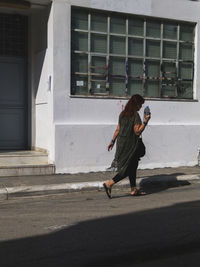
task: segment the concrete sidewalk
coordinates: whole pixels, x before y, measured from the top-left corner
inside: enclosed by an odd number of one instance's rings
[[[113,177],[116,174],[113,172],[92,172],[90,173],[68,174],[63,175],[59,174],[46,176],[42,175],[36,176],[6,177],[0,177],[0,200],[8,199],[12,197],[40,195],[53,194],[84,191],[97,190],[103,190],[103,182]],[[200,181],[200,166],[195,166],[193,167],[165,168],[159,169],[152,169],[138,170],[137,179],[137,185],[148,186],[162,186],[168,184],[176,184],[182,181],[189,182]],[[116,184],[115,188],[125,187],[129,186],[129,182],[127,178],[120,183]]]

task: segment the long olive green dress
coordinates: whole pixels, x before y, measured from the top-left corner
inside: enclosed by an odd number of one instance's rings
[[[131,118],[127,117],[122,117],[120,114],[119,118],[120,130],[117,138],[116,151],[114,159],[111,165],[111,167],[115,169],[122,177],[125,175],[126,171],[129,166],[134,160],[138,160],[138,158],[134,157],[135,155],[136,147],[138,139],[138,137],[134,132],[134,125],[137,124],[142,124],[141,119],[137,111]]]

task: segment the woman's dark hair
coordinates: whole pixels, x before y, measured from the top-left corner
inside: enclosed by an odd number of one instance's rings
[[[145,101],[143,97],[141,96],[142,95],[136,94],[132,96],[127,103],[124,109],[121,113],[120,116],[123,117],[132,117],[135,113],[137,111],[138,105],[142,105]]]

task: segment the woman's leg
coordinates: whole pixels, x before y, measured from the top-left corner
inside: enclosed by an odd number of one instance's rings
[[[125,175],[121,176],[118,172],[114,177],[115,178],[113,178],[107,182],[106,181],[106,185],[109,187],[112,186],[116,183],[120,181],[126,177],[127,175],[128,177],[128,171],[126,171]]]
[[[112,179],[114,183],[116,183],[120,181],[126,177],[120,176],[122,175],[116,174],[118,175],[115,175],[113,179]]]
[[[133,161],[129,172],[129,177],[131,189],[131,195],[133,196],[146,195],[146,191],[145,193],[144,191],[140,189],[138,190],[136,187],[136,177],[137,171],[139,160],[140,159]]]
[[[137,160],[133,162],[127,170],[125,174],[126,175],[121,176],[118,172],[114,177],[115,178],[113,178],[104,184],[109,188],[110,188],[116,183],[120,181],[126,177],[127,176],[129,176],[129,180],[130,180],[131,187],[135,186],[136,182],[136,173],[138,165],[138,160]]]
[[[129,173],[128,173],[131,189],[131,194],[135,194],[137,190],[136,187],[136,179],[138,164],[139,160],[137,159],[138,160],[134,160],[130,166],[129,169]]]
[[[103,184],[105,190],[108,197],[111,198],[111,189],[113,185],[126,177],[128,175],[122,176],[118,174],[113,177],[115,178],[113,178],[107,182]]]
[[[111,179],[105,183],[106,187],[108,187],[110,190],[112,186],[116,183],[123,179],[118,173],[117,175],[113,176],[115,177]]]

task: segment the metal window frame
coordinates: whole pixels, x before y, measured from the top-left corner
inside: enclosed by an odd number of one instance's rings
[[[158,98],[165,98],[169,96],[163,96],[163,79],[166,79],[162,72],[162,66],[163,62],[170,62],[176,64],[177,80],[179,83],[182,79],[179,76],[179,66],[180,62],[189,62],[193,64],[193,73],[194,71],[194,58],[190,61],[187,61],[180,59],[180,45],[183,43],[187,44],[191,44],[194,50],[194,41],[193,39],[191,42],[180,40],[180,25],[185,24],[176,21],[177,33],[177,39],[169,39],[163,37],[163,33],[164,23],[169,20],[165,20],[159,21],[160,25],[160,38],[147,36],[146,35],[147,20],[152,20],[153,18],[149,18],[141,17],[143,20],[143,36],[134,35],[129,33],[129,20],[137,16],[131,15],[127,15],[125,22],[126,24],[125,30],[126,29],[124,34],[112,33],[110,32],[111,22],[111,15],[108,11],[107,16],[107,32],[103,32],[91,30],[91,14],[95,13],[95,11],[88,10],[88,30],[77,29],[73,29],[72,32],[88,33],[88,51],[80,51],[74,50],[73,53],[78,54],[84,54],[88,55],[88,72],[86,73],[75,72],[74,75],[84,75],[88,76],[88,95],[99,96],[97,95],[105,96],[109,96],[110,83],[109,80],[110,76],[109,71],[109,67],[110,57],[119,57],[125,59],[125,69],[126,67],[125,75],[118,75],[118,78],[124,78],[124,97],[128,97],[128,92],[127,83],[130,82],[130,78],[135,79],[139,77],[128,77],[127,66],[129,59],[142,59],[144,68],[143,71],[143,76],[138,78],[142,79],[142,93],[145,98],[146,94],[146,81],[150,79],[153,80],[159,80],[159,94]],[[92,58],[93,56],[102,57],[106,57],[106,72],[105,79],[106,89],[105,93],[93,93],[91,84],[92,76],[91,70]],[[107,44],[106,53],[92,52],[91,49],[91,34],[103,35],[107,36]],[[110,48],[110,39],[112,36],[117,37],[125,37],[125,54],[119,54],[111,53]],[[139,39],[143,40],[143,56],[129,55],[129,38]],[[148,77],[146,74],[146,60],[160,61],[160,77]],[[146,55],[147,47],[147,40],[160,41],[160,57],[150,57]],[[177,50],[176,59],[164,58],[163,51],[163,45],[165,41],[170,42],[176,43]],[[178,91],[176,87],[175,97],[178,97]],[[194,75],[191,80],[193,84]],[[190,23],[190,25],[195,25],[194,23]],[[95,73],[97,77],[100,74]],[[120,97],[117,94],[116,97]],[[193,52],[193,57],[194,55],[194,51]],[[171,22],[175,22],[174,20]]]

